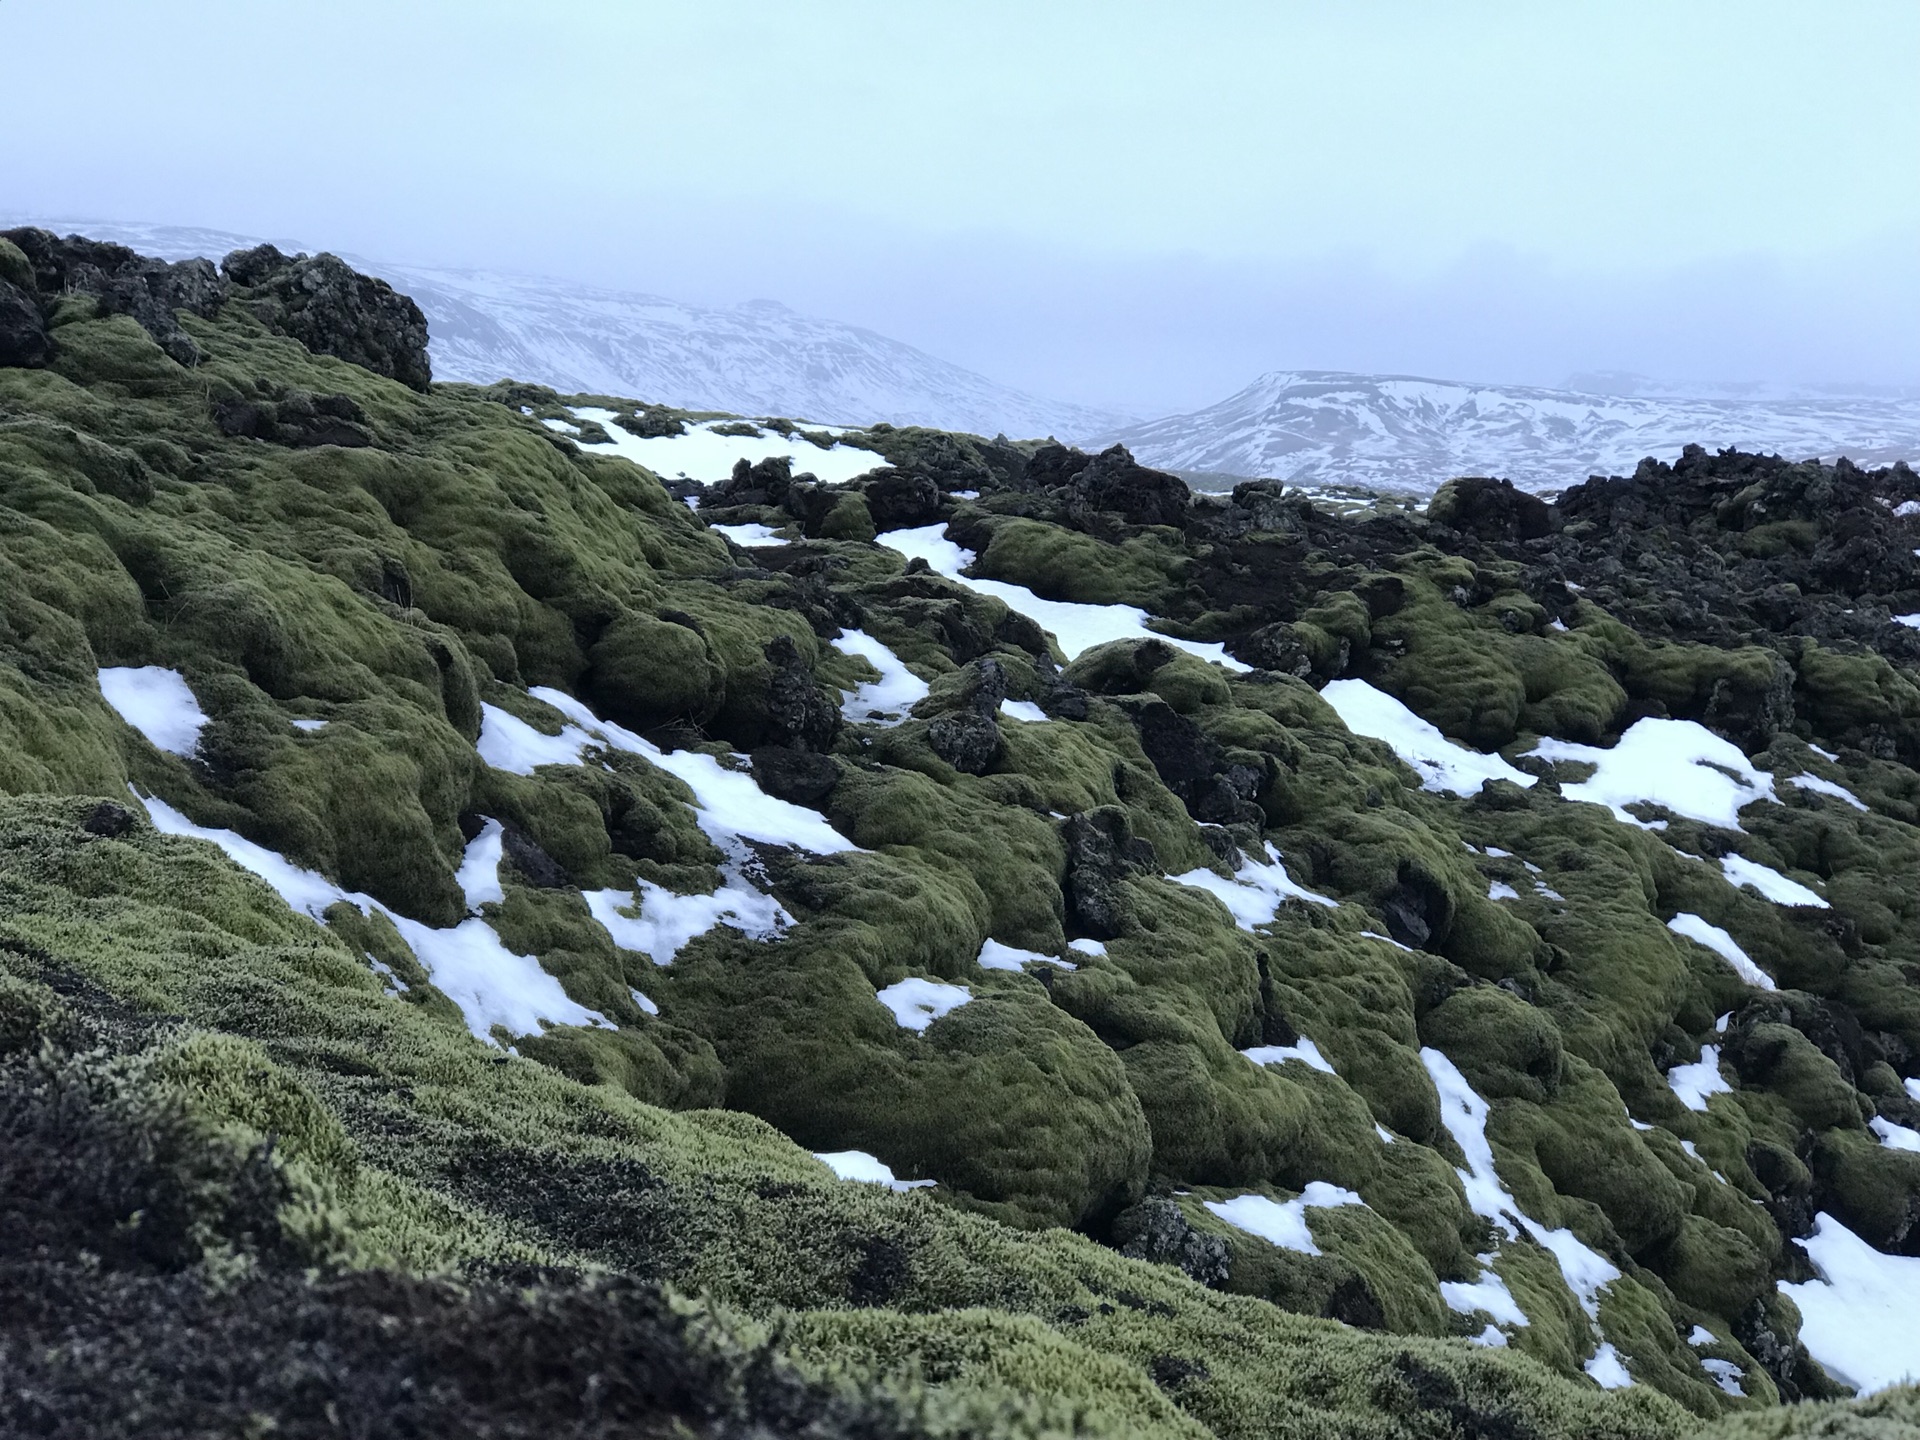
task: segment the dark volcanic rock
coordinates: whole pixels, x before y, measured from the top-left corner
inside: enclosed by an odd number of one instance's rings
[[[1111,1239],[1123,1255],[1173,1266],[1201,1284],[1217,1288],[1223,1286],[1230,1274],[1230,1254],[1225,1241],[1196,1229],[1171,1199],[1154,1195],[1116,1216]]]
[[[287,256],[269,244],[227,255],[220,268],[233,283],[249,289],[248,305],[271,330],[302,342],[313,353],[335,356],[424,392],[431,380],[426,319],[412,299],[395,291],[387,282],[359,273],[331,254]]]
[[[33,270],[36,287],[45,296],[69,293],[93,296],[103,314],[126,314],[140,324],[169,356],[186,367],[198,364],[199,348],[180,326],[176,314],[183,309],[202,318],[213,318],[227,297],[228,284],[207,260],[197,258],[171,264],[142,256],[123,246],[72,236],[63,238],[33,227],[7,231],[4,236],[22,251]]]
[[[841,778],[840,763],[832,757],[780,746],[768,746],[754,750],[751,755],[754,778],[762,790],[778,799],[804,806],[816,806],[830,794]]]
[[[1064,893],[1071,917],[1081,933],[1100,940],[1115,939],[1121,934],[1126,905],[1122,882],[1130,876],[1150,872],[1158,866],[1153,844],[1131,834],[1125,811],[1110,805],[1068,817],[1062,826],[1067,853]]]
[[[1551,529],[1551,512],[1547,504],[1535,495],[1516,489],[1508,480],[1477,477],[1451,479],[1439,488],[1427,507],[1429,520],[1486,540],[1525,541],[1544,537]]]
[[[276,401],[229,398],[215,404],[212,416],[224,435],[257,439],[296,448],[330,445],[357,448],[373,444],[363,409],[349,396],[342,394],[317,396],[293,389]]]
[[[770,668],[767,705],[767,731],[776,742],[796,749],[822,751],[830,748],[843,723],[839,706],[814,680],[813,674],[792,639],[783,635],[768,643],[764,652]]]
[[[1116,512],[1132,523],[1147,525],[1180,525],[1191,501],[1191,493],[1179,477],[1139,465],[1124,447],[1116,444],[1092,459],[1072,477],[1072,487],[1097,509]]]
[[[0,367],[39,367],[45,364],[51,352],[51,345],[39,307],[34,298],[12,283],[0,278]]]
[[[939,715],[928,724],[928,741],[935,753],[957,770],[967,774],[984,774],[1001,754],[1003,742],[998,725],[992,717],[971,709]]]

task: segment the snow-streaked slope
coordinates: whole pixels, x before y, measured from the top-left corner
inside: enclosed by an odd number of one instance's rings
[[[1630,474],[1643,456],[1673,460],[1687,443],[1778,453],[1792,459],[1846,455],[1864,466],[1920,457],[1920,398],[1686,399],[1667,396],[1601,394],[1323,371],[1271,372],[1212,407],[1111,432],[1145,464],[1186,472],[1275,478],[1406,491],[1429,491],[1453,475],[1496,475],[1534,489],[1559,489],[1598,474]]]
[[[489,383],[505,377],[544,384],[564,393],[608,394],[679,407],[829,422],[917,424],[982,434],[1083,442],[1124,422],[1125,417],[1032,396],[867,329],[798,313],[775,301],[761,300],[730,308],[703,307],[656,296],[524,275],[397,264],[343,253],[342,258],[412,296],[428,318],[434,378]],[[9,219],[129,245],[143,253],[173,260],[202,254],[215,260],[258,239],[206,229],[83,220]],[[282,250],[328,248],[280,239]]]

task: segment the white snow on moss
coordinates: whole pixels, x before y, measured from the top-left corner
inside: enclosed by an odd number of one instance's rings
[[[869,1153],[855,1150],[836,1152],[816,1152],[814,1157],[823,1163],[841,1180],[882,1185],[899,1192],[933,1186],[937,1183],[931,1179],[901,1180],[896,1178],[891,1168]]]
[[[606,1017],[574,1002],[534,958],[509,951],[485,920],[473,916],[448,929],[437,929],[397,913],[365,894],[345,891],[332,882],[231,831],[198,826],[157,797],[141,799],[156,828],[165,833],[207,840],[220,847],[235,863],[264,879],[290,906],[320,921],[329,907],[342,901],[369,915],[377,910],[388,917],[437,987],[458,1005],[473,1035],[492,1044],[491,1028],[498,1024],[515,1035],[540,1033],[546,1023],[610,1027]],[[498,897],[499,825],[492,821],[470,845],[460,870],[463,889],[469,896]]]
[[[657,1003],[639,990],[629,987],[629,996],[643,1012],[649,1015],[656,1016],[660,1013]]]
[[[1071,941],[1067,944],[1070,950],[1096,957],[1103,957],[1108,953],[1106,944],[1096,939],[1082,937]]]
[[[999,707],[1000,713],[1007,717],[1029,723],[1046,721],[1048,717],[1040,706],[1030,701],[1007,699],[1003,699]]]
[[[157,666],[137,667],[107,667],[97,670],[97,681],[104,699],[125,720],[159,750],[189,758],[197,751],[201,729],[209,722],[189,686],[177,671]]]
[[[1812,1236],[1797,1241],[1812,1262],[1817,1278],[1800,1284],[1780,1282],[1779,1291],[1793,1300],[1802,1314],[1801,1341],[1823,1367],[1865,1395],[1920,1378],[1920,1258],[1881,1254],[1826,1212],[1819,1213]]]
[[[1770,991],[1777,989],[1774,980],[1752,960],[1724,929],[1711,924],[1697,914],[1682,912],[1667,923],[1669,929],[1713,951],[1724,959],[1745,982],[1759,989]]]
[[[1735,1362],[1714,1358],[1704,1358],[1700,1362],[1703,1369],[1714,1379],[1717,1386],[1724,1392],[1735,1397],[1744,1398],[1746,1393],[1740,1383],[1744,1376],[1742,1368]]]
[[[1333,899],[1302,888],[1288,877],[1279,851],[1269,842],[1265,847],[1269,859],[1264,863],[1244,855],[1241,866],[1230,879],[1202,867],[1168,878],[1175,883],[1206,891],[1221,901],[1240,928],[1250,931],[1273,920],[1286,898],[1298,898],[1329,907],[1338,905]]]
[[[1588,780],[1561,785],[1563,798],[1607,805],[1619,820],[1645,828],[1664,829],[1665,821],[1643,822],[1624,808],[1635,803],[1655,804],[1682,816],[1729,829],[1739,829],[1738,812],[1759,800],[1775,800],[1772,775],[1756,769],[1738,747],[1695,722],[1648,718],[1633,724],[1610,750],[1547,737],[1526,754],[1553,762],[1584,763],[1596,767]]]
[[[1694,1063],[1672,1067],[1665,1076],[1674,1093],[1688,1109],[1699,1112],[1707,1111],[1709,1096],[1720,1093],[1731,1093],[1732,1088],[1722,1076],[1719,1065],[1719,1046],[1702,1046],[1701,1059]]]
[[[710,529],[725,536],[735,544],[743,548],[760,548],[785,545],[790,542],[777,533],[773,528],[761,523],[743,523],[739,524],[710,524]]]
[[[1909,1097],[1920,1103],[1920,1078],[1905,1078],[1902,1083],[1905,1090]]]
[[[1920,629],[1920,611],[1912,614],[1891,617],[1894,623],[1911,628]],[[1920,555],[1920,550],[1916,550],[1916,555]]]
[[[685,782],[696,796],[695,823],[717,843],[734,838],[791,846],[819,854],[840,853],[858,848],[834,830],[818,813],[771,796],[762,791],[748,769],[730,769],[716,756],[693,750],[664,751],[642,737],[611,722],[600,720],[580,701],[555,689],[537,686],[528,693],[564,714],[572,723],[568,730],[583,734],[587,742],[638,755]],[[746,766],[745,756],[733,756],[735,764]]]
[[[484,904],[504,902],[504,892],[498,878],[498,869],[503,853],[503,827],[497,820],[485,819],[481,830],[468,844],[455,877],[469,911],[477,913]]]
[[[598,742],[577,727],[565,726],[558,735],[549,736],[498,707],[482,703],[483,722],[476,748],[482,760],[492,768],[522,775],[531,775],[542,765],[572,765],[581,763],[584,750]]]
[[[1811,889],[1766,866],[1738,855],[1728,855],[1721,859],[1721,868],[1728,881],[1737,887],[1751,888],[1770,901],[1784,906],[1830,908],[1828,902]]]
[[[615,412],[597,407],[581,407],[573,412],[579,419],[599,422],[611,439],[609,443],[578,442],[590,453],[613,453],[638,463],[664,478],[683,478],[709,485],[729,478],[737,460],[745,459],[751,464],[767,458],[789,457],[794,475],[810,473],[824,483],[844,483],[888,464],[877,452],[839,443],[824,449],[799,436],[790,439],[769,428],[757,436],[716,435],[714,428],[739,421],[689,422],[682,436],[638,438],[614,423]]]
[[[1845,787],[1835,782],[1807,773],[1789,777],[1788,784],[1797,788],[1838,799],[1861,812],[1869,812],[1869,807]]]
[[[1687,1338],[1687,1342],[1691,1347],[1699,1348],[1717,1343],[1717,1339],[1712,1332],[1699,1324],[1695,1324]]]
[[[842,653],[863,659],[879,672],[880,680],[863,683],[852,691],[842,691],[844,717],[852,721],[892,725],[900,723],[917,703],[929,694],[929,684],[917,676],[883,643],[862,631],[846,630],[830,644]]]
[[[1232,671],[1245,672],[1250,668],[1228,656],[1221,644],[1184,640],[1149,629],[1147,611],[1126,604],[1098,605],[1044,599],[1022,586],[996,580],[971,578],[963,572],[975,562],[975,554],[945,538],[945,525],[937,524],[888,532],[877,536],[877,543],[912,559],[923,559],[937,573],[966,587],[998,599],[1051,633],[1068,661],[1096,645],[1124,639],[1157,639]]]
[[[1312,1040],[1301,1036],[1295,1044],[1288,1046],[1268,1045],[1249,1048],[1239,1052],[1247,1059],[1258,1065],[1280,1064],[1290,1060],[1300,1062],[1330,1075],[1337,1073]]]
[[[1875,1116],[1869,1123],[1870,1128],[1878,1136],[1883,1147],[1896,1150],[1920,1152],[1920,1132],[1888,1120],[1883,1117]]]
[[[494,767],[528,775],[541,764],[581,764],[587,751],[595,747],[635,754],[683,781],[695,795],[694,821],[723,852],[721,885],[710,894],[682,896],[642,879],[633,891],[603,890],[586,895],[590,911],[618,945],[647,954],[656,964],[667,965],[688,941],[724,922],[757,940],[772,940],[794,922],[784,909],[756,883],[758,862],[747,842],[787,845],[822,854],[857,849],[817,813],[765,794],[746,768],[730,768],[714,755],[688,750],[668,752],[619,725],[599,719],[584,703],[556,689],[541,687],[528,692],[567,718],[559,736],[547,736],[495,706],[483,706],[483,725],[478,747],[482,759]],[[735,766],[747,766],[746,757],[732,756]]]
[[[926,1030],[933,1021],[968,1003],[973,996],[965,987],[917,977],[910,977],[878,990],[876,999],[892,1013],[898,1026],[919,1032]]]
[[[1604,1389],[1617,1389],[1629,1387],[1635,1383],[1614,1346],[1611,1342],[1602,1341],[1594,1354],[1584,1365],[1584,1371]]]
[[[687,943],[724,923],[753,940],[768,941],[778,938],[794,922],[778,901],[731,874],[722,885],[710,894],[680,895],[642,879],[631,892],[609,889],[582,893],[590,912],[618,946],[647,955],[658,966],[668,966]]]
[[[1357,1193],[1326,1182],[1312,1181],[1295,1199],[1279,1202],[1260,1194],[1245,1194],[1222,1201],[1206,1201],[1205,1208],[1229,1224],[1283,1248],[1314,1256],[1324,1254],[1313,1240],[1306,1218],[1307,1209],[1363,1205],[1364,1201]]]
[[[292,727],[305,733],[314,733],[325,728],[329,722],[323,719],[305,718],[291,720]]]
[[[1441,1119],[1468,1162],[1466,1169],[1456,1168],[1471,1210],[1491,1221],[1508,1239],[1517,1239],[1520,1229],[1553,1255],[1566,1284],[1589,1318],[1597,1317],[1600,1291],[1622,1274],[1616,1266],[1565,1228],[1550,1229],[1526,1215],[1498,1178],[1486,1129],[1490,1106],[1476,1093],[1446,1055],[1430,1046],[1419,1052],[1439,1095]],[[1480,1283],[1485,1284],[1491,1271],[1484,1271]]]
[[[1530,1322],[1504,1281],[1493,1268],[1494,1255],[1477,1256],[1482,1266],[1479,1277],[1472,1282],[1442,1281],[1439,1288],[1444,1304],[1457,1313],[1468,1315],[1483,1311],[1497,1323],[1525,1328]],[[1491,1344],[1484,1332],[1476,1343]],[[1504,1334],[1498,1343],[1506,1344]]]
[[[1491,780],[1505,779],[1524,789],[1534,786],[1538,779],[1515,768],[1497,754],[1482,754],[1450,740],[1435,726],[1417,715],[1399,700],[1359,679],[1329,681],[1320,693],[1352,733],[1383,742],[1420,777],[1423,790],[1469,796],[1476,794]]]
[[[976,961],[984,969],[1023,973],[1028,964],[1044,964],[1067,970],[1077,969],[1076,965],[1061,958],[1005,944],[990,938],[985,941]]]
[[[1512,885],[1496,880],[1489,885],[1488,896],[1489,900],[1510,900],[1519,898],[1519,893]]]

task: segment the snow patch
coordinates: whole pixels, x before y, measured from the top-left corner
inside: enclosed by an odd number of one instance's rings
[[[1830,908],[1827,901],[1807,887],[1768,867],[1738,855],[1729,855],[1722,858],[1721,867],[1728,881],[1737,887],[1751,888],[1773,903],[1795,907]]]
[[[876,997],[893,1015],[898,1026],[920,1032],[925,1031],[933,1021],[968,1003],[972,997],[966,987],[915,977],[910,977],[878,990]]]
[[[1022,586],[995,580],[969,578],[964,572],[976,559],[974,553],[945,538],[945,525],[937,522],[931,525],[882,533],[875,542],[911,559],[923,559],[938,575],[997,599],[1052,633],[1069,662],[1096,645],[1124,639],[1156,639],[1239,673],[1250,668],[1227,655],[1222,645],[1181,639],[1149,629],[1147,612],[1137,607],[1117,604],[1097,605],[1044,599]]]
[[[1459,745],[1395,698],[1360,679],[1330,681],[1320,693],[1352,733],[1383,742],[1420,777],[1423,789],[1469,796],[1477,794],[1490,780],[1505,779],[1525,789],[1537,784],[1537,778],[1518,770],[1496,754],[1483,754]]]
[[[935,1185],[933,1180],[898,1180],[890,1167],[867,1152],[851,1150],[839,1152],[816,1152],[814,1157],[823,1163],[840,1179],[853,1182],[879,1184],[896,1191],[903,1192]]]
[[[862,631],[846,630],[830,643],[840,652],[866,660],[880,675],[879,681],[862,683],[853,691],[842,691],[843,713],[848,720],[888,725],[899,724],[917,703],[928,695],[930,686],[917,676],[883,643]]]
[[[976,961],[982,968],[1021,973],[1028,964],[1044,964],[1067,970],[1074,970],[1078,966],[1061,958],[1018,947],[1010,946],[989,938],[984,943]]]
[[[679,895],[642,878],[632,892],[609,889],[582,893],[590,912],[619,947],[647,955],[658,966],[668,966],[687,943],[726,922],[750,939],[771,942],[795,922],[777,901],[723,867],[724,883],[710,894]]]
[[[1041,722],[1048,719],[1046,713],[1036,703],[1021,700],[1003,699],[999,707],[1000,714],[1024,722]]]
[[[491,1029],[497,1024],[514,1034],[539,1034],[546,1023],[611,1026],[604,1016],[571,1000],[557,981],[532,958],[509,951],[483,919],[469,918],[449,929],[435,929],[392,911],[368,895],[343,890],[332,882],[231,831],[198,826],[158,798],[140,798],[155,826],[164,833],[207,840],[220,847],[235,863],[264,879],[291,907],[321,921],[330,905],[344,902],[369,915],[377,910],[388,917],[437,987],[459,1006],[472,1034],[492,1044]],[[459,872],[464,894],[497,899],[500,825],[491,821],[469,846]]]
[[[1738,830],[1738,812],[1759,800],[1775,800],[1772,776],[1755,768],[1739,748],[1695,722],[1645,718],[1630,727],[1611,750],[1550,738],[1542,739],[1527,755],[1551,761],[1592,764],[1596,769],[1588,780],[1561,786],[1566,799],[1607,805],[1619,820],[1645,828],[1662,829],[1665,822],[1644,822],[1624,808],[1633,803],[1650,803],[1703,823]]]
[[[1198,868],[1180,875],[1166,877],[1178,884],[1206,891],[1221,900],[1240,928],[1250,931],[1273,920],[1285,899],[1292,897],[1329,907],[1338,906],[1333,899],[1307,890],[1293,882],[1283,866],[1281,855],[1269,841],[1265,847],[1269,860],[1264,864],[1246,856],[1232,878],[1223,877],[1208,869]]]
[[[710,524],[709,528],[715,532],[723,535],[735,544],[743,548],[760,548],[785,545],[790,542],[771,527],[760,523],[743,523],[739,524]]]
[[[1456,1169],[1471,1210],[1488,1219],[1510,1239],[1518,1238],[1520,1228],[1554,1256],[1565,1282],[1588,1317],[1597,1317],[1600,1291],[1622,1274],[1616,1266],[1565,1228],[1550,1229],[1526,1215],[1499,1180],[1486,1130],[1489,1104],[1475,1092],[1448,1057],[1433,1047],[1423,1047],[1420,1054],[1439,1095],[1442,1121],[1468,1161],[1468,1169]],[[1479,1283],[1484,1285],[1493,1272],[1484,1270]]]
[[[1797,1241],[1812,1262],[1817,1278],[1800,1284],[1780,1282],[1779,1291],[1791,1298],[1802,1313],[1801,1341],[1820,1364],[1865,1395],[1920,1377],[1920,1258],[1886,1255],[1878,1252],[1826,1212],[1820,1212],[1811,1237]]]
[[[799,436],[790,439],[769,429],[756,436],[720,435],[714,428],[739,421],[689,422],[684,435],[638,438],[616,424],[614,411],[583,406],[573,412],[579,419],[599,422],[611,439],[605,443],[577,442],[589,452],[618,454],[666,478],[681,478],[709,485],[730,477],[737,460],[746,459],[750,465],[769,458],[788,457],[794,474],[810,473],[826,484],[844,483],[888,464],[878,452],[838,443],[824,449]]]
[[[1686,1108],[1699,1112],[1708,1110],[1708,1099],[1714,1094],[1731,1092],[1732,1088],[1722,1076],[1719,1065],[1719,1046],[1702,1046],[1701,1059],[1691,1064],[1672,1067],[1666,1075],[1670,1087]]]
[[[1489,887],[1488,896],[1489,900],[1507,900],[1519,898],[1519,892],[1511,885],[1501,881],[1493,881]]]
[[[1920,1131],[1897,1124],[1876,1115],[1868,1124],[1879,1139],[1884,1148],[1920,1153]]]
[[[652,1016],[659,1016],[659,1008],[656,1002],[637,989],[629,987],[629,995],[636,1005],[645,1013]]]
[[[104,667],[97,670],[97,681],[104,699],[122,718],[159,750],[189,758],[197,751],[201,731],[209,721],[183,677],[177,671],[157,666],[137,667]]]
[[[1264,1195],[1246,1194],[1223,1201],[1204,1202],[1207,1209],[1229,1224],[1280,1247],[1314,1256],[1324,1254],[1313,1240],[1306,1218],[1307,1209],[1364,1205],[1358,1193],[1321,1181],[1312,1181],[1300,1195],[1286,1202],[1277,1202]]]
[[[329,722],[323,719],[303,718],[301,719],[293,719],[290,723],[292,727],[305,733],[313,733],[325,728]]]
[[[1629,1387],[1635,1383],[1612,1343],[1603,1341],[1597,1348],[1595,1354],[1584,1365],[1584,1371],[1604,1389],[1617,1389]]]
[[[1096,939],[1086,938],[1078,938],[1069,942],[1068,949],[1091,956],[1103,957],[1108,953],[1106,944]]]
[[[1788,784],[1797,788],[1839,799],[1859,811],[1868,813],[1869,807],[1844,786],[1818,776],[1803,773],[1789,778]]]
[[[1722,957],[1746,983],[1762,990],[1771,991],[1777,989],[1774,980],[1753,961],[1725,930],[1708,922],[1697,914],[1682,912],[1667,923],[1669,929],[1713,951]]]
[[[1260,1066],[1280,1064],[1290,1060],[1298,1061],[1330,1075],[1337,1073],[1312,1040],[1301,1036],[1294,1045],[1288,1046],[1269,1045],[1249,1048],[1240,1052],[1245,1058]]]

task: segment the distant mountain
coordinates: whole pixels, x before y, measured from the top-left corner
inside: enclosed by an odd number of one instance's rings
[[[761,300],[730,308],[702,307],[656,296],[525,275],[404,265],[346,255],[359,268],[381,276],[414,298],[428,317],[435,378],[486,383],[507,377],[549,385],[564,393],[601,393],[691,408],[858,424],[886,421],[978,433],[1084,441],[1126,422],[1126,416],[1036,397],[864,328],[800,314],[775,301]],[[203,254],[214,259],[260,240],[213,230],[114,222],[19,219],[64,233],[75,231],[171,259]],[[278,240],[282,248],[320,249],[309,243]]]
[[[1145,463],[1194,475],[1257,476],[1423,492],[1458,474],[1496,475],[1531,489],[1557,489],[1596,474],[1629,473],[1644,455],[1672,458],[1688,443],[1782,454],[1791,459],[1845,455],[1864,465],[1920,457],[1920,398],[1895,395],[1865,398],[1735,399],[1592,393],[1325,371],[1272,372],[1211,408],[1111,431],[1100,442],[1122,441]]]

